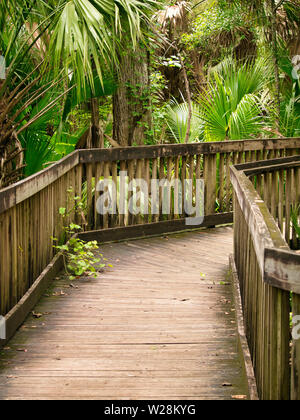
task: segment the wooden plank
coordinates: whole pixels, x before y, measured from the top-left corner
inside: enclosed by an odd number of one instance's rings
[[[104,230],[79,233],[79,237],[84,240],[89,241],[96,240],[100,243],[110,241],[116,241],[129,239],[148,236],[159,235],[169,233],[196,229],[186,224],[186,219],[177,219],[172,221],[165,221],[142,225],[136,225],[123,228],[106,229]],[[231,224],[233,220],[233,213],[226,213],[224,214],[219,214],[206,216],[202,225],[198,226],[198,229],[210,226],[214,226],[226,224]]]
[[[243,312],[240,289],[238,274],[236,268],[233,255],[230,255],[229,259],[230,263],[230,273],[232,280],[233,293],[235,305],[235,311],[237,319],[239,342],[240,347],[243,354],[250,396],[250,400],[258,400],[257,386],[250,353],[246,335],[245,332]]]
[[[299,280],[300,266],[300,255],[291,251],[271,248],[272,249],[266,248],[265,251],[265,261],[264,276],[265,282],[273,286],[281,289],[286,291],[290,291],[295,293],[300,294],[300,284]]]
[[[276,139],[254,140],[212,143],[203,143],[183,145],[170,145],[148,146],[114,149],[101,149],[76,151],[69,155],[65,158],[37,174],[27,178],[27,179],[5,189],[0,192],[0,213],[4,211],[37,193],[75,167],[79,162],[84,163],[89,163],[137,159],[155,159],[161,157],[184,156],[207,154],[227,153],[235,151],[242,153],[246,151],[271,150],[291,149],[292,150],[299,148],[300,143],[300,139],[294,138],[290,139]]]
[[[278,227],[270,213],[265,203],[261,200],[252,183],[243,172],[238,172],[233,166],[231,169],[231,178],[238,201],[246,219],[251,233],[262,275],[264,274],[264,252],[265,248],[286,248],[288,251],[288,247]]]
[[[0,340],[0,348],[6,344],[9,340],[14,335],[16,331],[24,321],[30,312],[38,302],[48,286],[53,279],[61,270],[63,266],[63,259],[61,254],[58,254],[49,265],[43,272],[26,293],[14,308],[5,316],[6,324],[6,332],[7,336],[6,340]]]
[[[255,169],[256,173],[263,174],[264,182],[264,202],[254,188],[254,181],[247,178],[250,172],[244,169],[247,165],[238,165],[231,169],[232,180],[236,196],[235,210],[237,214],[235,228],[236,247],[235,256],[242,285],[246,285],[244,301],[244,308],[249,341],[257,382],[259,395],[262,399],[283,400],[290,400],[290,380],[289,317],[290,313],[289,300],[289,292],[294,290],[299,291],[299,272],[300,256],[291,252],[275,221],[278,212],[279,221],[282,229],[283,221],[283,205],[278,202],[283,199],[283,187],[277,186],[284,182],[282,175],[284,166],[282,158],[280,165],[274,165],[274,172],[267,162],[261,162],[259,170]],[[254,319],[252,314],[253,302],[252,294],[254,290],[253,280],[255,277],[252,265],[248,266],[243,257],[250,248],[252,262],[259,265],[258,285],[257,292],[254,296],[257,302]],[[289,209],[293,189],[293,169],[287,169],[287,194],[285,210]],[[250,231],[253,244],[253,252],[249,243],[245,241],[245,224]],[[274,158],[274,153],[270,151],[269,156]],[[265,150],[264,159],[268,155]],[[250,174],[255,174],[253,169]]]
[[[216,211],[216,200],[217,178],[217,174],[216,170],[217,164],[216,159],[216,155],[206,155],[204,159],[204,171],[205,193],[205,214],[214,214]]]
[[[60,161],[54,164],[48,168],[17,183],[0,191],[0,213],[4,212],[4,211],[36,194],[61,177],[79,164],[79,152],[75,151]]]
[[[215,142],[188,144],[164,145],[131,147],[127,148],[79,150],[81,163],[138,159],[154,159],[162,157],[168,157],[180,155],[185,156],[204,154],[212,154],[234,152],[240,152],[242,153],[246,151],[292,149],[298,148],[300,143],[300,138],[291,138],[287,139],[280,139],[246,140],[237,141]]]
[[[248,170],[254,170],[259,168],[268,167],[273,167],[279,165],[279,166],[285,163],[289,164],[294,162],[297,163],[300,161],[300,157],[298,156],[293,156],[289,157],[282,157],[274,158],[274,157],[267,160],[252,160],[249,162],[235,165],[236,169],[245,171]]]
[[[278,164],[270,165],[265,165],[260,167],[256,167],[251,169],[245,169],[244,172],[247,176],[249,176],[261,174],[267,174],[271,172],[278,171],[284,169],[300,167],[300,161],[284,162],[285,159],[282,159],[282,163]],[[263,162],[268,162],[269,164],[269,161],[265,161]]]
[[[243,365],[242,356],[239,352],[231,287],[220,282],[227,281],[228,253],[232,246],[232,228],[221,228],[216,230],[179,234],[125,243],[101,245],[101,252],[114,265],[96,278],[75,280],[72,287],[62,288],[66,281],[62,276],[54,285],[54,291],[64,290],[65,296],[55,297],[49,291],[35,309],[43,315],[40,320],[30,316],[6,348],[1,351],[0,399],[47,399],[126,398],[192,398],[231,399],[232,395],[244,395],[248,398],[248,387]],[[174,265],[174,254],[186,261]],[[195,258],[194,254],[205,255],[207,259]],[[143,282],[141,275],[148,276],[148,282]],[[172,274],[175,267],[178,271],[177,277]],[[206,278],[201,279],[200,272],[207,274]],[[215,253],[220,257],[215,265]],[[207,243],[213,244],[208,251]],[[147,260],[152,264],[146,267]]]
[[[292,352],[292,377],[291,396],[291,400],[300,401],[300,339],[296,337],[293,337]],[[293,317],[300,317],[300,298],[299,294],[294,294],[292,298],[292,309]],[[293,327],[297,327],[299,325],[299,321],[296,325],[293,325]],[[299,327],[296,332],[296,334],[299,334]]]

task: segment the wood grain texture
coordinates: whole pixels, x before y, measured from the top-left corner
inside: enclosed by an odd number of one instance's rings
[[[299,255],[288,247],[297,240],[294,230],[290,225],[292,205],[299,204],[299,192],[297,188],[298,170],[300,156],[296,156],[294,151],[291,151],[292,158],[273,159],[277,155],[275,150],[269,151],[265,150],[263,154],[266,161],[235,166],[231,168],[231,175],[234,191],[234,251],[237,273],[240,284],[247,337],[255,373],[259,398],[266,400],[299,400],[299,340],[290,341],[290,315],[292,306],[293,314],[297,314],[300,290],[299,283],[300,262]]]
[[[144,146],[108,149],[102,149],[80,150],[80,163],[89,163],[97,161],[104,161],[127,160],[143,158],[152,159],[168,157],[180,155],[185,156],[204,154],[211,154],[236,152],[242,154],[249,151],[259,151],[278,150],[285,149],[294,151],[299,149],[300,145],[300,138],[286,138],[282,139],[269,139],[249,140],[218,142],[214,142],[187,144]]]
[[[82,278],[71,285],[61,276],[34,310],[43,315],[39,320],[30,315],[25,324],[1,353],[0,364],[0,399],[178,399],[231,399],[233,395],[248,395],[248,388],[241,355],[237,351],[238,338],[232,290],[227,282],[228,256],[232,249],[232,228],[220,228],[119,243],[103,245],[100,250],[114,267],[105,271],[95,279]]]

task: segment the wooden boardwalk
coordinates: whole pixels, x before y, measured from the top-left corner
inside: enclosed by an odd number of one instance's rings
[[[236,326],[231,286],[227,284],[228,256],[232,251],[232,228],[215,229],[106,245],[102,247],[103,253],[114,266],[96,279],[91,278],[75,281],[71,287],[64,277],[57,279],[53,288],[47,292],[35,310],[35,316],[31,315],[6,348],[1,351],[0,362],[0,399],[211,399],[229,399],[238,395],[248,395],[247,381],[242,366],[242,359],[238,351]]]

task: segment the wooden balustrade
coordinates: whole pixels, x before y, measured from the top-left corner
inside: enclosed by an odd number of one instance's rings
[[[300,155],[286,158],[282,158],[240,165],[231,168],[231,177],[234,190],[234,260],[240,285],[246,332],[256,377],[260,399],[279,400],[300,400],[300,340],[291,341],[291,316],[300,316],[300,255],[292,251],[290,246],[295,243],[295,230],[291,228],[290,217],[292,205],[300,203],[299,175]]]
[[[150,187],[152,179],[171,180],[177,178],[182,180],[203,178],[205,183],[205,218],[203,226],[208,226],[232,222],[233,198],[230,176],[230,165],[256,161],[267,158],[282,157],[299,153],[300,139],[270,139],[175,145],[162,145],[114,149],[82,150],[75,152],[41,172],[1,191],[0,193],[0,314],[8,317],[27,293],[35,291],[36,299],[42,287],[35,290],[38,278],[53,258],[55,254],[52,237],[59,237],[63,231],[59,209],[68,205],[68,191],[71,187],[74,195],[82,197],[86,205],[86,226],[83,222],[84,229],[91,231],[122,227],[137,226],[136,234],[152,233],[163,233],[186,229],[185,220],[186,215],[183,210],[177,214],[176,207],[172,205],[170,214],[163,214],[162,203],[163,188],[160,189],[159,214],[153,214],[149,205],[148,214],[142,215],[123,214],[99,215],[96,208],[99,192],[95,187],[99,180],[110,179],[117,183],[121,171],[128,173],[129,180],[142,177]],[[16,328],[33,305],[33,299],[26,310],[21,311],[12,326],[12,330]],[[170,199],[173,205],[177,192],[176,185]],[[194,201],[196,192],[194,187]],[[81,222],[77,219],[72,221]]]

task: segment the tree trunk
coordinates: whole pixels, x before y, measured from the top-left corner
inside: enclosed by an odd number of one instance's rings
[[[5,145],[1,145],[1,135],[0,138],[0,190],[18,181],[22,178],[24,165],[23,163],[24,157],[24,152],[15,132],[14,132],[9,139],[9,141]]]
[[[151,106],[149,61],[150,57],[145,48],[137,46],[136,50],[128,49],[124,52],[120,58],[119,86],[113,98],[113,114],[114,118],[113,137],[121,147],[144,144],[147,137],[148,133],[152,126],[152,122],[150,106]]]
[[[99,108],[99,102],[98,98],[95,98],[91,99],[91,143],[90,148],[104,148],[104,136],[100,125]]]

